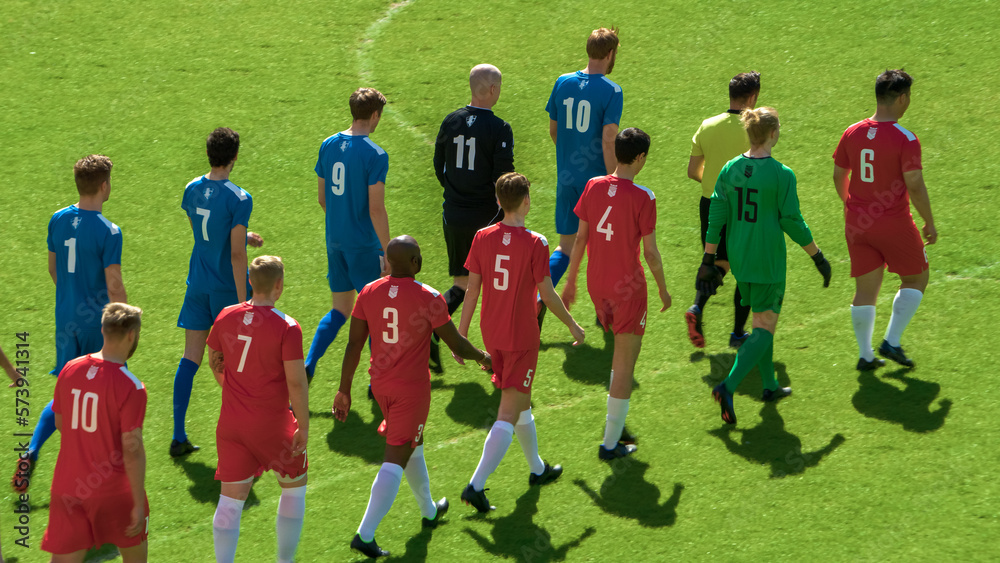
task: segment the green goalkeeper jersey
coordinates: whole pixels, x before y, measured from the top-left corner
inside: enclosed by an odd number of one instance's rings
[[[728,255],[732,271],[738,281],[746,283],[784,283],[786,276],[786,251],[784,232],[802,247],[813,241],[812,235],[801,214],[796,189],[796,179],[793,171],[771,157],[755,158],[740,155],[728,162],[719,174],[711,200],[706,242],[717,244],[720,240],[720,230],[726,226]]]

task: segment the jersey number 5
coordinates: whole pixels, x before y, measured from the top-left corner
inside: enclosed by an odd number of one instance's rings
[[[476,141],[475,137],[470,137],[466,140],[464,135],[458,135],[452,141],[457,145],[456,154],[456,169],[463,169],[464,149],[463,145],[468,147],[469,152],[468,157],[468,165],[467,170],[474,171],[474,163],[476,152]]]
[[[757,189],[739,187],[735,187],[738,197],[738,205],[737,220],[742,220],[751,223],[757,222],[757,202],[754,201],[752,196],[758,193]],[[745,198],[747,209],[744,213],[744,190],[746,191]]]
[[[510,256],[506,255],[496,255],[495,270],[498,276],[494,278],[494,287],[496,290],[503,291],[507,289],[509,284],[509,271],[502,266],[502,261],[510,260]]]
[[[72,388],[71,393],[74,397],[73,402],[73,408],[71,424],[71,429],[75,430],[81,427],[85,431],[91,433],[95,432],[97,427],[97,410],[99,397],[96,393],[90,392],[84,393],[81,406],[81,390]]]

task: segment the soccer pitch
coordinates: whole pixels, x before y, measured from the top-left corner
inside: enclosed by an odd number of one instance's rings
[[[45,237],[50,214],[77,201],[71,166],[88,153],[103,153],[115,160],[111,198],[103,213],[124,231],[122,271],[130,303],[144,308],[142,339],[128,367],[147,385],[149,401],[145,425],[150,561],[212,561],[212,517],[219,494],[214,441],[220,394],[205,360],[198,374],[188,415],[188,435],[203,449],[177,462],[169,457],[172,382],[185,337],[175,324],[183,298],[192,236],[180,204],[185,183],[209,170],[203,140],[218,125],[239,131],[242,149],[231,178],[255,197],[250,226],[266,243],[248,255],[279,254],[286,264],[286,291],[277,306],[302,323],[307,343],[330,302],[314,165],[321,140],[351,124],[346,99],[359,85],[379,88],[390,102],[372,139],[390,154],[386,199],[392,236],[412,234],[422,246],[425,269],[417,278],[442,291],[451,285],[441,227],[441,191],[432,169],[433,140],[443,116],[469,102],[468,71],[479,62],[497,64],[505,78],[497,112],[515,131],[515,167],[532,181],[532,209],[526,225],[554,241],[555,157],[544,107],[556,77],[586,66],[585,37],[597,26],[619,25],[622,43],[612,77],[625,91],[622,127],[639,126],[653,137],[647,166],[636,180],[657,195],[657,237],[674,306],[661,315],[651,307],[627,422],[640,441],[636,455],[609,465],[595,456],[603,426],[612,341],[597,330],[589,300],[581,293],[572,311],[588,332],[586,346],[572,349],[568,331],[551,315],[544,328],[533,399],[541,456],[566,471],[557,483],[529,490],[527,465],[514,445],[488,483],[495,512],[482,517],[458,499],[475,467],[500,397],[480,371],[447,361],[445,375],[435,378],[425,443],[432,493],[453,503],[442,527],[421,531],[419,511],[405,485],[378,531],[378,543],[401,560],[480,561],[500,557],[529,561],[702,560],[994,560],[1000,558],[1000,436],[992,420],[1000,404],[990,383],[997,356],[988,338],[1000,309],[1000,248],[988,224],[1000,208],[1000,95],[993,81],[1000,52],[1000,15],[994,2],[722,2],[462,2],[457,0],[246,2],[6,1],[2,21],[0,142],[10,158],[5,169],[0,283],[10,294],[0,325],[0,343],[11,357],[18,332],[30,332],[30,423],[17,426],[13,389],[4,395],[2,478],[14,471],[18,432],[30,432],[54,388],[54,289],[47,271]],[[776,406],[760,402],[758,378],[752,373],[736,394],[737,427],[724,428],[709,390],[733,364],[728,343],[733,285],[730,278],[705,311],[707,347],[698,351],[689,344],[683,319],[700,257],[697,210],[700,185],[686,178],[691,136],[703,119],[726,110],[728,78],[751,69],[763,73],[759,104],[779,109],[783,131],[773,156],[796,172],[803,215],[835,271],[827,290],[806,255],[789,243],[787,291],[773,349],[779,380],[796,392]],[[853,290],[831,155],[844,128],[874,113],[873,78],[885,68],[904,68],[914,76],[913,101],[901,124],[918,134],[940,241],[930,248],[930,286],[903,342],[918,368],[859,374],[849,309]],[[385,442],[374,433],[382,417],[364,395],[365,376],[359,368],[349,421],[335,424],[330,409],[339,381],[346,328],[319,365],[311,390],[310,481],[299,562],[361,560],[347,547],[363,514]],[[43,449],[30,491],[27,549],[16,544],[19,499],[8,488],[0,520],[3,554],[10,562],[48,561],[38,547],[47,522],[51,478],[59,447],[58,432]],[[271,561],[276,553],[274,519],[280,491],[267,474],[255,485],[242,520],[238,561]],[[887,323],[896,282],[888,275],[877,306],[876,343]],[[93,560],[114,559],[106,547]]]

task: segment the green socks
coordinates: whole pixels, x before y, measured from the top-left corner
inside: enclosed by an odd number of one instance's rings
[[[762,328],[754,328],[752,334],[743,345],[739,348],[735,362],[728,376],[724,382],[727,390],[733,394],[744,378],[755,365],[761,363],[761,369],[762,377],[774,380],[774,371],[772,358],[773,352],[773,334]]]

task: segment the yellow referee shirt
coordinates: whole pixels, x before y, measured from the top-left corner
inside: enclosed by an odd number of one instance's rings
[[[704,156],[704,169],[702,181],[703,197],[708,198],[712,197],[719,174],[726,163],[735,157],[751,149],[747,133],[740,121],[739,113],[726,112],[704,120],[692,138],[692,145],[691,156]]]

